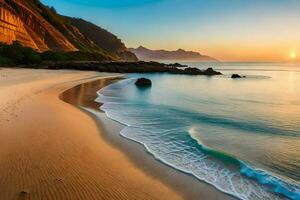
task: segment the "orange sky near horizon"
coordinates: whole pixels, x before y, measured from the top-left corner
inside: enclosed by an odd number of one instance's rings
[[[278,24],[278,21],[270,21],[256,25],[252,25],[252,27],[240,27],[229,24],[208,31],[212,32],[209,36],[205,35],[201,35],[202,27],[194,28],[195,33],[191,33],[192,37],[186,37],[184,32],[177,34],[176,37],[170,36],[168,40],[162,41],[153,37],[143,41],[146,47],[152,49],[157,49],[176,50],[180,48],[190,51],[195,51],[205,55],[208,55],[222,61],[246,61],[253,62],[257,61],[268,62],[300,62],[300,25],[297,27],[297,20],[293,19],[288,24],[286,21]],[[137,40],[129,40],[129,44],[133,43],[133,47]],[[227,30],[236,28],[234,33]],[[255,28],[262,29],[266,27],[264,30],[255,30]],[[161,34],[165,37],[168,36]]]
[[[194,51],[198,52],[202,54],[211,56],[221,61],[246,61],[253,62],[257,61],[268,62],[300,62],[300,41],[298,44],[294,44],[286,42],[269,44],[264,44],[260,42],[254,42],[249,44],[244,42],[245,43],[239,43],[229,42],[223,41],[225,42],[207,42],[207,44],[202,42],[199,46],[197,42],[191,42],[186,45],[182,44],[177,46],[188,51]],[[146,45],[145,47],[156,50],[160,49],[173,50],[179,49],[173,45],[175,44],[168,44],[164,45],[163,44],[164,48],[160,48],[162,44],[157,45],[153,44]]]
[[[298,48],[291,48],[283,45],[281,46],[266,46],[262,47],[254,46],[249,46],[242,44],[237,44],[233,46],[232,45],[222,46],[224,47],[219,46],[215,49],[211,48],[205,49],[196,49],[196,51],[201,52],[208,52],[207,54],[217,58],[224,61],[253,61],[286,62],[296,62],[300,61],[299,58],[298,52],[300,52]]]

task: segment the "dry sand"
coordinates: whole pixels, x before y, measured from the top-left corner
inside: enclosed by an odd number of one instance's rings
[[[109,76],[110,74],[92,72],[35,70],[15,69],[0,69],[0,199],[91,199],[181,199],[182,197],[157,178],[149,175],[135,165],[125,154],[101,138],[98,127],[91,117],[73,106],[62,101],[57,97],[65,90],[81,83]]]

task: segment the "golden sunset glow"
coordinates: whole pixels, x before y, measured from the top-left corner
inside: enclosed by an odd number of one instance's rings
[[[296,59],[297,56],[295,52],[291,52],[290,55],[291,60],[292,59]]]

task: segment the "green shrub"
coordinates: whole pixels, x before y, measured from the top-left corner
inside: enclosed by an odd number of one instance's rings
[[[40,54],[42,59],[42,60],[47,61],[62,61],[66,60],[66,56],[62,53],[50,51],[45,51],[47,52],[44,52]]]
[[[0,66],[10,66],[14,65],[14,62],[10,59],[6,57],[4,57],[0,55]]]
[[[39,53],[32,49],[27,47],[24,47],[17,42],[12,43],[14,44],[8,45],[0,43],[0,65],[4,66],[21,65],[39,64],[43,61],[97,61],[114,60],[111,56],[105,53],[99,52],[74,51],[72,52],[60,52],[48,51],[41,53]]]
[[[40,64],[42,61],[40,54],[36,52],[33,49],[29,48],[25,48],[24,47],[23,52],[24,57],[21,64]]]
[[[1,55],[10,59],[14,61],[13,62],[17,64],[22,63],[22,61],[24,58],[23,52],[22,51],[22,47],[19,43],[15,42],[11,45],[2,45],[1,49],[0,54]]]
[[[39,54],[40,53],[35,52],[33,49],[24,47],[17,42],[14,42],[12,45],[0,44],[0,55],[3,59],[4,57],[6,61],[10,60],[15,64],[38,64],[42,62],[42,60]]]

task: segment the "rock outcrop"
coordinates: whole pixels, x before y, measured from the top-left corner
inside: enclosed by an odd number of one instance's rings
[[[136,86],[141,87],[148,87],[152,86],[152,81],[150,79],[144,78],[139,78],[135,83]]]
[[[238,74],[232,74],[231,78],[233,79],[246,78],[246,76],[242,76]]]
[[[222,73],[217,71],[213,70],[213,68],[208,68],[205,70],[203,70],[203,71],[197,68],[187,67],[189,68],[185,68],[183,71],[187,74],[192,75],[199,75],[199,74],[208,76],[221,75],[222,75]]]
[[[171,74],[194,75],[203,75],[208,76],[221,75],[221,73],[216,71],[211,68],[205,70],[201,70],[197,68],[192,68],[184,69],[170,66],[162,63],[154,62],[147,62],[143,61],[133,62],[73,62],[68,61],[66,62],[51,62],[45,63],[41,66],[37,65],[38,66],[31,66],[35,68],[52,69],[70,69],[75,70],[96,71],[101,72],[124,73],[167,73]]]

